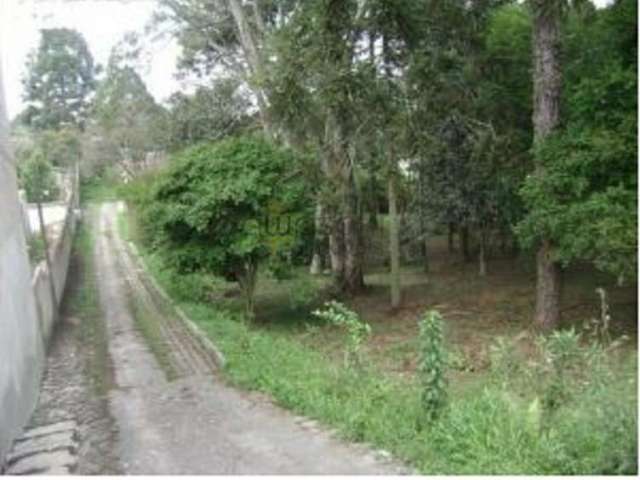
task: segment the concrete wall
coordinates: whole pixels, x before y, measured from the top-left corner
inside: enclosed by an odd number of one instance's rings
[[[75,187],[69,193],[66,203],[66,214],[60,231],[56,233],[52,242],[49,246],[51,264],[53,275],[50,275],[45,261],[40,262],[36,267],[33,274],[32,283],[38,315],[40,333],[46,344],[51,334],[55,317],[54,313],[58,310],[65,288],[71,251],[76,225],[76,210],[78,206],[78,177],[77,172],[73,175]],[[55,303],[52,297],[51,284],[52,278],[54,283]]]
[[[27,254],[25,235],[18,196],[15,168],[10,157],[8,146],[8,126],[6,116],[2,74],[0,70],[0,464],[1,466],[14,438],[21,430],[28,420],[36,403],[44,357],[44,343],[39,327],[34,295],[31,283],[31,270]]]

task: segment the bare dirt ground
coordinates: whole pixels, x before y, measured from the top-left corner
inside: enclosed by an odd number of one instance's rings
[[[309,421],[293,416],[270,403],[267,399],[230,388],[219,377],[212,358],[191,336],[174,315],[155,300],[157,294],[119,233],[116,225],[118,203],[105,203],[94,220],[95,258],[100,302],[107,328],[107,335],[114,376],[114,387],[110,393],[110,408],[118,429],[117,453],[123,473],[138,474],[379,474],[404,473],[404,468],[361,446],[347,445]]]

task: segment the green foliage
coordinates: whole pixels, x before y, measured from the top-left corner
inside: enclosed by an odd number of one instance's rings
[[[440,416],[447,403],[446,354],[442,330],[442,316],[436,311],[426,311],[419,324],[419,351],[420,357],[418,371],[421,387],[421,402],[425,420],[429,425]]]
[[[215,81],[210,88],[200,87],[191,96],[179,92],[172,95],[169,99],[170,114],[168,124],[170,148],[175,149],[183,148],[195,143],[216,141],[238,133],[248,125],[249,121],[247,114],[249,101],[241,92],[239,82],[233,79],[220,79]]]
[[[47,160],[53,167],[64,168],[69,168],[76,164],[80,160],[82,152],[80,137],[80,133],[76,128],[63,127],[58,130],[34,130],[24,125],[17,125],[12,132],[11,140],[14,145],[14,154],[18,165],[28,162],[29,158],[37,154],[44,154]]]
[[[80,133],[77,129],[69,128],[62,128],[58,130],[46,130],[37,135],[36,139],[37,143],[42,150],[46,152],[47,157],[54,166],[61,167],[67,167],[72,166],[79,161],[81,156]]]
[[[540,165],[540,172],[527,178],[521,192],[529,211],[518,227],[518,235],[525,246],[533,246],[543,235],[554,243],[556,259],[566,265],[579,261],[590,261],[599,269],[616,275],[620,279],[635,279],[637,267],[637,79],[635,61],[630,61],[627,53],[613,47],[618,43],[626,43],[635,33],[619,28],[622,24],[637,23],[637,10],[629,5],[636,2],[621,1],[598,13],[594,20],[588,21],[581,17],[574,18],[570,31],[582,41],[580,46],[568,43],[576,57],[571,66],[565,105],[568,121],[559,132],[534,151]]]
[[[410,98],[419,100],[412,114],[414,130],[411,134],[418,153],[414,166],[417,176],[412,210],[424,225],[435,220],[437,224],[464,226],[485,232],[497,228],[507,232],[522,215],[522,206],[517,194],[529,162],[527,153],[531,139],[531,21],[526,6],[500,2],[476,2],[469,9],[456,2],[440,2],[432,5],[430,15],[438,18],[439,23],[457,30],[456,35],[447,35],[448,28],[434,28],[426,34],[428,49],[412,57],[407,77],[413,89]]]
[[[195,297],[189,297],[185,290],[183,298],[174,297],[191,318],[215,341],[226,357],[225,375],[236,385],[270,394],[277,403],[296,412],[335,427],[345,438],[368,443],[389,451],[424,474],[635,474],[637,470],[637,383],[636,357],[631,358],[611,379],[606,389],[584,388],[561,404],[545,422],[548,427],[540,429],[540,407],[530,395],[523,401],[520,391],[491,386],[479,391],[475,389],[451,399],[446,410],[426,429],[416,428],[424,417],[419,383],[411,379],[400,382],[385,376],[371,368],[362,370],[342,368],[320,353],[288,336],[249,326],[236,316]],[[158,257],[148,265],[173,297],[176,281],[171,269]],[[508,386],[514,385],[516,379],[510,379]]]
[[[111,54],[104,79],[99,83],[92,106],[94,122],[89,126],[89,141],[86,149],[90,154],[93,163],[111,165],[116,161],[132,176],[146,158],[147,153],[160,151],[168,143],[166,128],[166,111],[156,103],[139,74],[131,64],[132,60],[115,48]]]
[[[371,329],[369,325],[361,320],[356,312],[349,309],[340,302],[331,301],[326,303],[324,310],[318,310],[312,313],[317,317],[346,330],[347,336],[347,342],[345,354],[345,365],[350,368],[361,368],[364,363],[362,348],[371,333]]]
[[[592,390],[605,390],[610,387],[614,375],[613,368],[607,353],[612,352],[627,339],[622,337],[613,342],[602,343],[599,338],[584,339],[582,335],[576,333],[572,330],[558,331],[547,337],[541,337],[538,342],[540,353],[540,361],[534,365],[534,383],[544,406],[549,411],[553,411],[561,405],[576,396]]]
[[[636,249],[637,239],[637,179],[635,171],[635,135],[629,130],[614,132],[609,131],[569,132],[564,136],[551,140],[539,150],[546,167],[544,175],[535,175],[528,178],[522,190],[523,197],[531,209],[518,228],[518,233],[525,246],[530,246],[543,235],[548,235],[554,242],[556,259],[567,265],[577,260],[589,260],[602,270],[627,279],[634,278],[637,265]]]
[[[36,265],[45,259],[45,248],[44,241],[41,235],[32,235],[27,238],[27,248],[29,256],[32,265]]]
[[[177,155],[168,170],[160,175],[150,189],[144,188],[133,196],[140,200],[143,229],[156,246],[164,251],[173,266],[183,273],[200,272],[221,276],[228,280],[238,281],[246,297],[248,314],[253,314],[252,300],[257,270],[260,264],[290,250],[296,236],[296,222],[304,213],[304,184],[297,178],[298,158],[289,151],[278,148],[259,138],[244,137],[213,144],[198,145]],[[291,228],[284,230],[275,229],[268,224],[284,217],[292,219]],[[281,181],[285,175],[289,181]]]
[[[541,353],[541,361],[538,367],[538,377],[544,377],[538,380],[543,385],[542,398],[542,403],[545,409],[552,410],[565,403],[569,395],[576,389],[572,382],[576,377],[572,375],[577,366],[588,367],[586,352],[579,346],[580,336],[573,330],[553,332],[549,337],[540,337],[539,342]]]
[[[28,202],[46,202],[56,199],[59,193],[59,188],[52,165],[43,152],[39,150],[34,150],[30,157],[23,161],[18,166],[18,172],[19,184],[25,191]]]
[[[238,45],[233,19],[227,7],[227,2],[204,0],[160,0],[154,18],[156,24],[169,24],[175,32],[176,39],[181,48],[181,52],[177,66],[180,73],[193,74],[201,77],[211,73],[217,67],[231,68],[237,64],[239,53],[235,50]]]
[[[509,231],[516,222],[523,246],[534,247],[542,235],[552,241],[557,259],[566,264],[586,260],[621,277],[636,278],[636,123],[637,7],[633,0],[619,0],[606,9],[594,9],[582,2],[535,2],[547,5],[571,4],[577,7],[567,10],[562,31],[563,77],[562,123],[556,134],[532,152],[531,5],[496,1],[294,1],[256,2],[245,10],[262,65],[241,78],[244,84],[267,99],[273,130],[301,149],[314,149],[322,181],[310,184],[329,210],[345,206],[343,178],[355,179],[356,188],[348,192],[359,215],[364,187],[372,199],[395,158],[418,164],[417,177],[408,174],[403,189],[417,188],[406,196],[421,198],[410,207],[429,207],[427,220]],[[239,152],[230,168],[204,158],[219,156],[218,147],[204,146],[185,151],[153,187],[139,186],[140,220],[145,236],[157,246],[165,269],[160,273],[187,311],[218,342],[228,359],[226,374],[238,385],[267,392],[280,404],[338,427],[345,436],[384,447],[427,473],[562,474],[637,473],[637,370],[614,372],[607,366],[610,345],[588,343],[574,331],[561,331],[540,339],[535,361],[524,364],[515,341],[499,340],[491,349],[492,373],[498,381],[483,390],[446,398],[445,355],[439,316],[428,314],[421,323],[419,376],[398,382],[371,369],[344,368],[277,329],[244,324],[237,317],[208,302],[210,272],[241,281],[235,267],[268,263],[274,275],[282,277],[293,258],[294,238],[264,238],[254,222],[257,211],[281,216],[285,202],[267,200],[274,192],[253,177],[289,188],[292,177],[254,166],[254,155]],[[204,0],[163,0],[164,19],[175,22],[183,52],[181,67],[190,73],[207,74],[220,64],[228,73],[249,60],[240,44],[227,3]],[[224,132],[225,107],[214,120],[208,107],[209,91],[190,99],[175,96],[179,144]],[[347,353],[363,350],[368,334],[355,313],[334,303],[320,317],[347,329]],[[306,303],[304,286],[283,301]],[[539,172],[525,179],[535,157]]]
[[[100,203],[108,201],[114,201],[119,199],[121,195],[121,185],[115,172],[111,169],[105,169],[100,172],[96,172],[91,176],[81,178],[80,190],[80,197],[83,202],[88,204],[93,203]]]
[[[89,96],[95,85],[95,69],[92,57],[86,42],[80,33],[74,30],[64,28],[42,29],[38,50],[32,53],[27,63],[27,74],[24,80],[25,96],[27,107],[23,117],[26,123],[37,129],[57,129],[63,126],[82,126],[86,120]]]
[[[618,393],[601,391],[588,393],[560,407],[546,431],[536,428],[536,403],[522,403],[515,397],[498,390],[486,389],[478,394],[453,401],[446,416],[428,431],[429,449],[423,465],[428,466],[426,471],[431,474],[530,474],[635,474],[637,470],[637,411],[629,400],[635,381],[631,376],[622,375],[615,388],[623,388]],[[619,397],[623,390],[626,400]]]
[[[516,342],[503,337],[497,337],[495,341],[489,346],[489,353],[491,373],[497,383],[505,387],[511,380],[520,376],[522,367],[521,362],[517,355]]]
[[[296,288],[290,290],[289,295],[289,302],[292,309],[299,310],[308,305],[316,302],[319,297],[319,293],[315,282],[306,277],[296,279]]]
[[[113,380],[111,358],[109,352],[109,343],[106,323],[102,315],[94,253],[94,245],[95,239],[89,226],[84,222],[80,222],[77,227],[77,232],[74,238],[70,268],[73,273],[69,278],[62,307],[64,315],[81,319],[79,327],[75,331],[80,344],[93,346],[86,353],[86,360],[83,367],[91,386],[95,391],[97,395],[106,395],[114,387]],[[92,212],[90,206],[86,211],[89,216]]]

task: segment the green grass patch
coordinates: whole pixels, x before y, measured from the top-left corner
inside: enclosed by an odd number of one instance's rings
[[[122,238],[127,241],[131,240],[130,223],[129,218],[126,212],[123,210],[117,212],[116,222],[117,222],[116,226],[119,233]]]
[[[101,203],[111,201],[115,201],[121,198],[121,193],[122,183],[113,171],[107,170],[102,175],[94,176],[86,178],[82,178],[80,186],[80,197],[83,204],[96,203]]]
[[[418,267],[406,270],[404,295],[424,298],[426,289],[433,305],[444,315],[445,338],[451,326],[459,334],[448,337],[445,349],[453,353],[446,361],[447,377],[473,376],[473,381],[450,381],[447,393],[448,402],[438,417],[425,423],[420,383],[411,367],[399,375],[383,368],[385,362],[373,359],[378,353],[394,364],[412,363],[419,356],[415,325],[416,311],[392,318],[386,313],[387,283],[383,273],[367,277],[373,287],[369,293],[350,302],[373,327],[374,333],[365,351],[370,357],[359,367],[348,368],[343,362],[345,340],[342,331],[310,315],[327,297],[328,277],[310,277],[302,267],[287,280],[278,281],[262,271],[256,290],[256,320],[250,324],[243,319],[240,293],[236,285],[201,273],[182,274],[171,269],[158,252],[145,249],[145,242],[154,240],[144,228],[146,218],[137,219],[134,207],[123,230],[136,242],[151,273],[177,303],[210,337],[226,357],[225,376],[234,385],[268,394],[280,405],[335,428],[346,439],[367,443],[392,452],[396,457],[426,474],[572,474],[637,473],[637,354],[608,373],[606,381],[577,386],[578,382],[568,381],[562,392],[546,391],[559,386],[551,382],[537,384],[533,375],[511,382],[498,381],[488,369],[475,373],[480,364],[470,354],[494,341],[497,335],[515,336],[522,329],[520,323],[495,318],[495,305],[504,300],[510,305],[524,295],[505,288],[513,283],[512,275],[491,277],[493,283],[470,276],[466,267],[451,271],[439,264],[449,283],[432,286]],[[127,197],[134,205],[144,197],[145,186],[139,183],[136,190]],[[516,376],[533,369],[523,358]],[[483,308],[492,314],[489,322],[477,312]],[[544,401],[550,397],[560,400],[550,408]]]
[[[134,318],[135,326],[145,339],[146,343],[169,381],[177,378],[177,373],[171,359],[171,355],[170,350],[161,331],[160,322],[162,320],[157,318],[155,313],[150,312],[148,308],[134,292],[132,288],[128,294],[128,303]],[[116,227],[120,236],[126,241],[132,240],[132,227],[134,223],[126,210],[122,210],[117,213],[116,223]]]
[[[108,337],[100,306],[94,259],[94,240],[90,226],[79,221],[74,241],[70,265],[69,278],[66,289],[62,310],[64,316],[77,318],[80,322],[77,331],[79,343],[86,351],[85,370],[95,392],[101,395],[105,394],[114,386],[108,346]]]
[[[153,314],[149,310],[135,294],[130,292],[128,298],[128,303],[134,318],[134,324],[144,338],[147,345],[165,374],[166,378],[170,381],[177,378],[177,373],[172,362],[170,349],[160,329],[159,319]]]
[[[227,360],[225,375],[236,386],[268,393],[282,406],[332,426],[346,439],[368,443],[387,450],[425,474],[574,474],[635,473],[637,469],[637,424],[635,363],[630,361],[628,370],[619,372],[606,389],[587,391],[559,408],[542,424],[531,397],[510,391],[493,383],[477,384],[452,398],[442,417],[430,427],[421,427],[419,419],[422,415],[418,385],[413,379],[402,380],[382,372],[370,365],[362,370],[349,370],[323,352],[312,349],[295,336],[283,334],[285,322],[278,328],[247,324],[237,312],[202,299],[201,292],[189,299],[188,289],[176,281],[176,273],[167,269],[159,256],[142,251],[152,273],[193,320],[204,330],[223,352]],[[197,283],[198,277],[190,276],[190,282]],[[207,290],[207,286],[201,285],[195,291]]]

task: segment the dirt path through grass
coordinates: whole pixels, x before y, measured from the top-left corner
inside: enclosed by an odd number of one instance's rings
[[[262,397],[241,392],[225,385],[214,370],[214,364],[167,308],[154,300],[153,290],[117,230],[118,203],[104,203],[93,221],[96,238],[95,255],[100,301],[107,325],[110,355],[113,361],[116,385],[110,396],[111,409],[119,428],[119,452],[125,473],[166,474],[261,474],[377,474],[399,473],[402,469],[381,460],[374,453],[359,446],[345,444],[315,426],[276,407]]]

